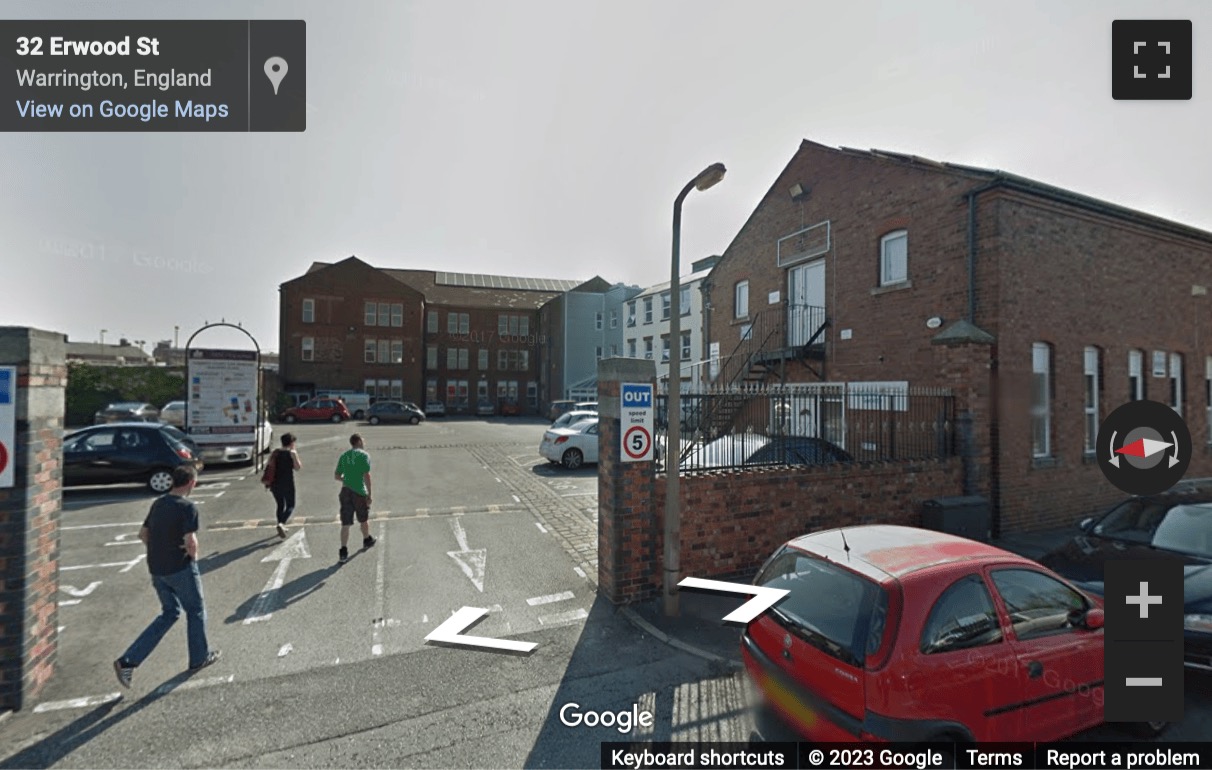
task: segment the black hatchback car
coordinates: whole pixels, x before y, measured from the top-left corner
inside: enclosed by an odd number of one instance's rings
[[[370,424],[375,425],[385,422],[404,422],[415,425],[419,423],[425,419],[425,413],[416,405],[410,402],[388,401],[379,401],[369,407],[366,414],[366,419]]]
[[[176,466],[190,464],[200,471],[202,463],[197,454],[180,437],[184,435],[171,426],[151,423],[115,423],[84,428],[65,437],[63,449],[64,460],[63,479],[64,486],[136,483],[146,484],[151,491],[164,494],[172,488],[171,472]]]
[[[1079,587],[1100,595],[1104,594],[1103,579],[1104,562],[1111,560],[1151,559],[1171,557],[1181,561],[1184,569],[1184,663],[1189,668],[1212,672],[1212,489],[1177,487],[1161,495],[1128,499],[1101,516],[1085,519],[1079,525],[1081,532],[1066,544],[1040,558],[1040,563],[1072,581]]]

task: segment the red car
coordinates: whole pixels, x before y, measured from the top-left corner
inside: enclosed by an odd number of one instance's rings
[[[791,592],[747,626],[741,640],[743,662],[768,704],[809,741],[983,742],[1054,741],[1103,723],[1103,611],[1100,599],[1086,595],[1039,564],[995,547],[935,531],[877,524],[825,531],[790,540],[766,562],[754,583]],[[1156,735],[1165,724],[1150,724],[1139,731]]]
[[[283,422],[291,423],[302,421],[330,421],[336,423],[351,419],[351,414],[342,400],[329,398],[312,399],[296,407],[285,409],[282,415]]]

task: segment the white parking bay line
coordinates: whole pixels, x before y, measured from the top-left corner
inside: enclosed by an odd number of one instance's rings
[[[130,523],[102,524],[62,526],[59,527],[60,530],[79,530],[100,528],[121,527],[138,529],[142,527],[142,522],[132,522]]]
[[[558,602],[568,600],[574,598],[574,593],[570,591],[564,591],[564,592],[527,599],[527,604],[531,606],[536,606]]]
[[[160,695],[165,695],[178,690],[194,689],[221,684],[231,683],[234,679],[234,674],[212,677],[201,679],[192,679],[179,682],[172,682],[162,685],[154,690],[155,694]]]
[[[543,526],[543,524],[539,522],[535,522],[536,527],[543,533],[545,534],[549,531]]]
[[[596,490],[591,492],[585,492],[567,493],[561,494],[561,497],[588,496],[593,495],[595,496],[599,493]]]
[[[117,692],[99,696],[91,696],[59,701],[55,701],[39,704],[34,709],[34,713],[41,713],[51,711],[78,708],[84,708],[108,703],[120,699],[122,694]]]
[[[588,617],[588,613],[584,608],[575,610],[564,612],[546,616],[539,616],[539,622],[544,626],[553,626],[570,624]]]

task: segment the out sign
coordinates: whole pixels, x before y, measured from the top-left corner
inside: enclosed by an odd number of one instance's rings
[[[620,424],[621,458],[622,462],[634,462],[649,461],[653,460],[653,388],[652,384],[621,383],[620,392]]]

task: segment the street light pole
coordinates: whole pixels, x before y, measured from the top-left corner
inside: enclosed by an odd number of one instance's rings
[[[692,189],[706,190],[720,181],[726,170],[722,163],[716,163],[704,170],[681,190],[674,203],[670,294],[670,356],[667,377],[666,419],[668,424],[665,454],[666,488],[664,533],[664,611],[666,616],[676,616],[679,612],[677,591],[680,574],[680,431],[681,332],[680,315],[680,245],[681,211],[683,201]]]

